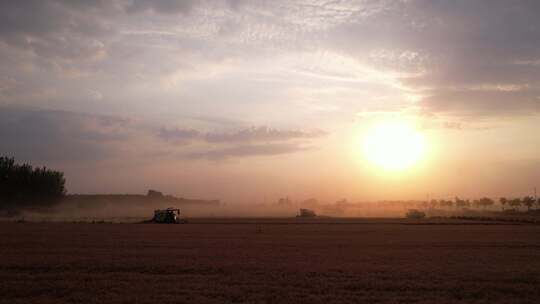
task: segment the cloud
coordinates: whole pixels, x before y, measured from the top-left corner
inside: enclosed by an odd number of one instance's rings
[[[187,143],[201,138],[201,134],[199,131],[192,129],[184,129],[172,128],[174,129],[161,128],[159,131],[158,136],[163,139],[167,141],[178,143]]]
[[[7,78],[0,80],[0,101],[31,104],[55,108],[107,113],[133,107],[142,113],[156,109],[208,116],[214,111],[222,111],[227,118],[260,117],[259,111],[270,109],[276,117],[284,109],[291,109],[279,115],[289,120],[304,118],[342,121],[343,117],[321,115],[313,108],[330,109],[344,117],[363,108],[387,108],[395,106],[412,94],[418,96],[416,103],[427,111],[466,116],[493,116],[538,115],[540,84],[540,26],[538,1],[520,1],[516,3],[501,0],[483,1],[270,1],[100,1],[28,0],[0,2],[0,73]],[[322,87],[332,94],[333,98],[308,93]],[[81,96],[80,92],[89,88],[88,94]],[[54,97],[41,92],[55,92]],[[260,125],[262,120],[249,124]]]
[[[263,126],[261,127],[253,127],[230,132],[201,132],[192,129],[164,128],[161,129],[158,134],[162,139],[169,141],[185,143],[191,141],[203,141],[209,143],[227,144],[230,143],[246,143],[269,142],[276,142],[303,139],[311,139],[325,135],[325,132],[319,130],[310,132],[297,130],[279,130]]]
[[[219,148],[206,151],[194,152],[187,153],[183,155],[185,157],[195,159],[223,160],[224,159],[242,157],[269,156],[293,153],[306,150],[310,148],[294,143],[272,143],[270,144],[256,144],[238,145],[230,147]]]
[[[103,95],[98,91],[90,89],[86,89],[86,93],[88,94],[91,99],[95,100],[99,100],[103,99]]]
[[[224,142],[228,143],[249,142],[261,142],[284,141],[295,139],[309,139],[318,137],[324,135],[324,131],[316,131],[310,132],[295,130],[279,130],[266,127],[253,127],[229,133],[208,133],[204,136],[206,141],[212,143],[217,143]]]
[[[261,156],[269,156],[286,154],[304,151],[314,148],[310,145],[313,139],[326,135],[324,131],[319,130],[308,132],[308,131],[276,129],[264,126],[239,129],[235,131],[225,132],[205,132],[192,129],[166,128],[161,128],[158,133],[158,137],[163,140],[174,145],[174,147],[182,147],[191,144],[196,146],[185,151],[175,152],[180,158],[195,159],[221,160],[225,159]]]
[[[422,99],[422,105],[434,112],[442,112],[457,113],[463,115],[473,115],[477,116],[496,115],[505,115],[512,116],[538,114],[540,113],[540,88],[529,89],[510,91],[506,91],[497,89],[481,90],[472,90],[462,87],[454,89],[440,89],[433,92],[433,95],[427,96]]]
[[[36,56],[48,59],[60,64],[72,63],[73,60],[84,61],[102,58],[106,52],[100,38],[110,34],[112,29],[106,17],[117,11],[115,5],[108,1],[93,1],[92,3],[83,1],[44,1],[32,0],[30,1],[8,1],[0,3],[0,41],[6,45],[28,51],[28,57]]]
[[[129,139],[126,120],[114,117],[59,111],[36,110],[7,107],[0,107],[0,150],[6,154],[29,161],[95,161],[111,157],[116,151],[111,144]]]
[[[461,130],[463,126],[462,127],[462,123],[459,122],[445,121],[442,125],[443,128],[448,129]]]
[[[155,138],[155,126],[149,122],[115,116],[15,107],[0,107],[0,152],[27,161],[44,162],[53,161],[76,162],[94,162],[104,160],[118,160],[130,157],[141,161],[150,155],[173,155],[177,158],[202,159],[218,159],[254,156],[266,156],[291,153],[305,150],[311,139],[323,135],[323,131],[307,132],[291,130],[279,130],[266,127],[250,128],[228,133],[214,132],[205,132],[193,129],[160,128]],[[186,145],[194,142],[194,147],[186,147]]]
[[[25,1],[0,1],[0,104],[12,106],[0,108],[0,151],[39,164],[48,159],[75,164],[86,162],[87,168],[101,168],[88,176],[89,183],[102,183],[96,176],[109,175],[108,166],[127,167],[135,163],[161,176],[177,164],[202,176],[216,166],[203,164],[209,160],[276,156],[276,172],[289,164],[285,159],[288,154],[301,153],[327,142],[330,154],[341,149],[338,141],[347,141],[357,113],[391,115],[420,120],[426,126],[460,138],[473,133],[472,146],[500,143],[501,137],[513,139],[516,143],[507,143],[499,152],[512,158],[534,153],[538,148],[532,131],[538,124],[540,107],[540,2],[532,0],[515,1],[493,0],[464,1],[408,0],[319,1],[315,0],[236,1],[228,0],[181,1],[97,0],[29,0]],[[324,132],[313,130],[309,126],[340,132],[323,142]],[[133,184],[134,173],[116,184]],[[305,166],[311,167],[315,161],[307,157]],[[489,133],[468,131],[489,128]],[[301,126],[296,129],[282,126]]]
[[[174,0],[157,0],[151,1],[139,0],[135,0],[127,6],[126,10],[131,13],[136,13],[141,12],[150,11],[157,14],[169,14],[188,13],[197,4],[201,1],[187,0],[178,1]]]
[[[330,48],[356,57],[361,61],[378,69],[393,71],[405,75],[397,78],[405,89],[427,97],[419,99],[419,104],[431,111],[456,115],[501,116],[511,116],[524,113],[538,114],[539,101],[537,97],[540,86],[540,70],[533,64],[538,60],[540,45],[540,21],[537,17],[540,10],[539,1],[522,1],[511,4],[505,1],[395,1],[375,17],[364,21],[342,24],[332,29]],[[518,87],[518,92],[510,94],[500,91],[498,87]],[[485,87],[484,92],[478,92],[470,88]],[[409,54],[414,56],[398,55]]]

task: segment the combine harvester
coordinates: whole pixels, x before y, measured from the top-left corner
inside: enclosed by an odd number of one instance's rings
[[[298,218],[315,218],[317,217],[316,213],[312,210],[308,209],[300,209],[299,211],[299,215],[295,216]]]
[[[176,208],[168,208],[166,209],[160,209],[154,210],[154,216],[151,221],[151,223],[170,224],[182,224],[187,223],[187,220],[180,218],[180,209]]]
[[[413,219],[422,219],[426,217],[426,213],[416,209],[409,209],[407,213],[406,214],[406,218]]]

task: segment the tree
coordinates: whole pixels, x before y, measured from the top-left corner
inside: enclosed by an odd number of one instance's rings
[[[42,167],[38,167],[34,168],[28,164],[16,164],[14,158],[6,157],[0,157],[0,209],[17,210],[25,207],[34,206],[45,206],[53,204],[59,201],[66,194],[65,185],[65,179],[63,173]]]
[[[480,206],[484,209],[486,209],[486,207],[490,207],[494,205],[494,201],[491,199],[487,197],[483,197],[478,201]]]
[[[503,197],[502,196],[499,200],[502,206],[502,210],[504,211],[505,210],[505,206],[508,202],[507,198]]]
[[[535,202],[534,198],[530,196],[527,196],[523,198],[522,203],[527,207],[527,211],[530,211],[532,206],[533,206]]]
[[[439,204],[441,207],[452,208],[454,204],[453,201],[449,200],[441,200],[440,199]]]
[[[455,203],[456,207],[461,208],[468,208],[472,205],[471,204],[469,200],[463,200],[456,197],[455,199]]]
[[[508,202],[509,206],[511,206],[514,211],[515,211],[520,208],[520,207],[522,203],[520,198],[516,198],[514,199],[513,199]]]
[[[461,208],[465,206],[465,201],[459,198],[460,197],[455,197],[455,206],[459,208]]]

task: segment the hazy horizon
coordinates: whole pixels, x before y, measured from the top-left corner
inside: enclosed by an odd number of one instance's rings
[[[286,196],[298,201],[315,197],[327,203],[344,198],[352,201],[401,200],[435,198],[524,197],[540,186],[540,2],[536,1],[213,1],[140,1],[136,0],[92,1],[5,1],[0,4],[0,154],[15,157],[17,161],[64,171],[68,193],[144,193],[150,188],[180,197],[214,199],[235,203],[271,202]]]

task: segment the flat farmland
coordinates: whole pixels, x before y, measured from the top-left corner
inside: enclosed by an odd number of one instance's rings
[[[51,223],[0,223],[0,303],[307,303],[540,303],[540,225],[446,221],[414,222],[399,220],[338,220],[326,221],[264,220],[201,220],[182,225]]]

